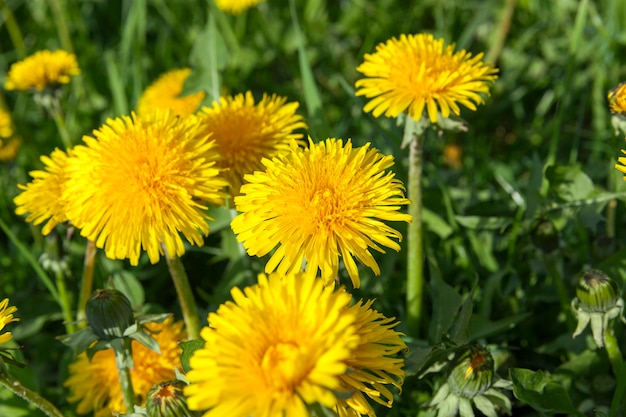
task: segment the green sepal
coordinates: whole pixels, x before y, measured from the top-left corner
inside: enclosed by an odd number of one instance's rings
[[[182,347],[182,352],[180,358],[182,368],[184,372],[188,372],[191,368],[189,363],[192,356],[193,356],[194,352],[204,347],[205,343],[203,340],[192,339],[178,343]]]
[[[71,347],[74,351],[75,355],[81,353],[87,350],[89,347],[91,345],[99,339],[94,333],[90,327],[86,327],[73,333],[67,335],[57,336],[57,339],[67,346]]]

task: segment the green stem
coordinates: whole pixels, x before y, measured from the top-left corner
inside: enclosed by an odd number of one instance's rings
[[[67,25],[64,11],[65,7],[63,0],[50,0],[50,6],[53,16],[57,30],[60,41],[63,48],[68,52],[73,53],[73,46]]]
[[[74,319],[71,308],[71,301],[67,289],[65,282],[65,278],[63,272],[57,270],[55,274],[57,290],[58,290],[61,304],[60,305],[64,321],[64,324],[67,334],[73,334],[77,329],[74,323]]]
[[[77,309],[77,320],[80,321],[86,318],[85,311],[86,304],[90,297],[93,289],[93,277],[95,262],[96,247],[94,242],[88,239],[85,251],[84,265],[81,283],[81,287]]]
[[[499,57],[502,50],[511,25],[512,17],[517,0],[507,0],[496,32],[496,37],[485,58],[485,62],[495,62]]]
[[[406,304],[406,325],[409,336],[418,337],[423,308],[424,268],[422,224],[422,210],[421,189],[423,142],[423,135],[414,134],[415,122],[412,118],[407,116],[406,121],[403,143],[410,143],[409,162],[408,197],[411,202],[407,211],[412,217],[412,222],[408,225],[407,240],[408,249],[407,258],[407,281]]]
[[[15,51],[18,58],[22,59],[26,57],[26,49],[23,36],[11,9],[4,0],[0,0],[0,4],[2,9],[2,14],[4,19],[4,23],[6,27],[12,42]]]
[[[122,389],[122,393],[127,413],[133,413],[136,402],[136,396],[132,384],[130,370],[133,365],[132,352],[132,339],[125,337],[126,338],[113,340],[111,344],[114,351],[118,370],[119,381]]]
[[[72,143],[69,132],[66,125],[63,114],[57,99],[52,105],[51,114],[55,122],[63,143],[66,149],[70,149],[72,147]]]
[[[165,254],[168,266],[179,300],[187,332],[190,339],[200,339],[200,323],[198,310],[195,301],[186,272],[182,263],[179,257],[169,255],[165,249]]]
[[[51,417],[63,417],[63,415],[55,406],[35,392],[23,386],[20,382],[9,377],[0,371],[0,384],[4,386],[16,395],[22,398],[35,406],[45,414]]]
[[[26,259],[42,282],[59,305],[61,304],[60,297],[54,285],[46,273],[31,252],[17,237],[9,228],[4,221],[0,217],[0,228],[18,250],[21,255]]]
[[[605,348],[610,362],[615,376],[619,378],[621,372],[624,364],[624,361],[620,350],[619,345],[612,328],[609,328],[605,333]]]

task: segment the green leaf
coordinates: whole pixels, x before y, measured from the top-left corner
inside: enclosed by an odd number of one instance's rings
[[[454,217],[458,222],[458,223],[467,228],[472,229],[497,230],[501,230],[509,226],[512,222],[512,218],[494,217],[470,216],[464,216],[458,215]]]
[[[509,373],[513,386],[514,395],[520,400],[524,402],[536,410],[542,415],[548,415],[563,414],[584,417],[585,415],[576,409],[571,400],[568,393],[562,385],[554,381],[550,375],[542,371],[535,372],[531,370],[519,368],[511,368]]]
[[[477,315],[472,316],[469,326],[470,335],[472,340],[481,339],[506,331],[510,330],[517,324],[532,316],[532,313],[524,313],[505,317],[499,320],[493,321],[486,319],[481,316]]]
[[[422,220],[427,229],[437,235],[442,239],[448,238],[453,232],[453,228],[440,216],[429,209],[422,207]]]
[[[190,368],[189,362],[195,351],[204,347],[205,343],[203,340],[192,339],[187,341],[179,342],[182,349],[181,358],[180,356],[181,363],[182,369],[183,367],[184,372],[189,372]]]
[[[462,345],[468,343],[470,339],[469,327],[470,319],[472,315],[473,307],[473,302],[474,288],[463,302],[449,330],[449,338],[457,345]]]
[[[431,280],[433,304],[434,309],[433,316],[429,330],[429,338],[435,344],[441,342],[443,336],[447,333],[454,321],[461,306],[463,301],[461,296],[455,290],[455,289],[446,283],[438,275],[433,275]]]
[[[546,170],[546,177],[549,182],[551,190],[555,193],[557,197],[565,201],[573,201],[585,199],[591,196],[594,190],[593,182],[589,176],[583,172],[580,166],[574,165],[565,165],[563,166],[555,166],[551,167]]]
[[[141,283],[134,275],[127,271],[121,271],[113,273],[112,280],[115,290],[116,289],[123,293],[130,301],[133,308],[140,306],[145,302],[145,293]]]

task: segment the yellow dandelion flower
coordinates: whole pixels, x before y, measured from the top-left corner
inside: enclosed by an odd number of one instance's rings
[[[393,385],[399,390],[404,380],[403,359],[396,355],[407,347],[400,336],[393,328],[399,324],[394,318],[388,318],[371,308],[373,300],[366,302],[361,301],[349,308],[357,317],[355,324],[360,341],[347,363],[348,367],[348,372],[340,377],[342,382],[340,391],[353,392],[351,398],[338,400],[337,410],[339,417],[357,417],[362,415],[375,416],[376,414],[367,400],[366,396],[378,403],[388,407],[392,407],[393,399],[393,394],[385,385]]]
[[[60,84],[66,84],[70,82],[71,77],[80,74],[80,70],[75,55],[63,50],[50,51],[49,49],[37,52],[21,61],[16,62],[11,66],[6,78],[5,89],[10,90],[26,90],[35,89],[40,91],[49,86],[54,86]]]
[[[195,113],[205,96],[205,92],[201,91],[187,96],[180,97],[185,83],[191,72],[191,68],[183,68],[169,71],[163,74],[153,83],[145,89],[138,101],[137,108],[137,113],[142,116],[156,109],[160,109],[164,110],[169,109],[179,116],[187,116]]]
[[[70,391],[68,399],[71,403],[77,403],[77,413],[82,414],[94,412],[95,417],[110,416],[114,413],[123,413],[127,411],[124,402],[119,380],[114,353],[112,349],[97,351],[90,361],[85,352],[79,354],[69,366],[69,377],[64,384]],[[135,368],[129,371],[134,391],[137,396],[139,403],[143,404],[149,391],[154,385],[167,380],[175,379],[175,369],[180,368],[180,355],[182,351],[178,343],[186,338],[182,322],[175,322],[170,317],[161,323],[150,323],[145,326],[151,331],[154,338],[159,344],[161,353],[154,352],[136,341],[132,340],[132,355]]]
[[[193,410],[208,410],[203,417],[227,416],[231,417],[270,416],[304,417],[308,415],[306,408],[308,404],[319,403],[331,409],[335,407],[337,401],[333,391],[341,386],[340,376],[348,370],[346,364],[358,342],[354,325],[356,318],[354,312],[348,308],[352,297],[342,288],[335,292],[332,285],[324,286],[322,281],[311,276],[282,276],[274,273],[268,278],[262,274],[257,285],[241,290],[235,287],[231,291],[233,301],[222,305],[208,317],[210,327],[205,327],[201,334],[206,343],[204,348],[196,351],[190,361],[191,370],[186,374],[190,384],[184,391],[188,398],[189,408]]]
[[[626,82],[620,84],[614,88],[609,91],[608,96],[610,110],[614,113],[621,114],[626,114]]]
[[[214,102],[211,108],[204,107],[201,112],[200,117],[207,132],[212,133],[212,137],[218,144],[221,157],[219,165],[227,170],[225,174],[231,185],[231,195],[238,195],[245,174],[251,174],[255,171],[264,168],[260,160],[290,152],[290,143],[293,139],[300,145],[304,146],[303,135],[299,133],[294,133],[294,130],[307,127],[301,116],[296,114],[299,104],[295,102],[288,103],[286,98],[274,95],[270,96],[264,94],[262,99],[256,105],[251,92],[246,92],[245,96],[241,94],[220,98],[220,103]]]
[[[234,15],[238,15],[245,10],[255,6],[262,2],[264,0],[215,0],[216,6],[221,10],[230,13]]]
[[[67,221],[66,202],[62,196],[67,183],[67,168],[68,162],[71,158],[71,152],[67,153],[56,148],[49,157],[42,155],[41,159],[46,169],[33,171],[29,173],[33,180],[26,185],[17,185],[24,191],[13,199],[17,207],[15,212],[19,215],[30,213],[25,220],[37,225],[47,221],[42,230],[43,235],[49,234],[57,224]]]
[[[5,343],[11,340],[12,336],[11,332],[1,332],[8,323],[19,321],[19,319],[14,317],[13,313],[17,311],[17,307],[13,306],[8,307],[9,299],[5,297],[0,303],[0,344]]]
[[[21,146],[22,141],[20,137],[15,136],[9,139],[0,139],[0,161],[5,162],[10,161],[15,159]]]
[[[354,149],[349,139],[344,147],[342,140],[332,138],[304,149],[293,146],[292,153],[264,160],[265,172],[258,171],[245,177],[248,182],[242,186],[240,196],[234,198],[237,210],[241,212],[231,223],[231,227],[250,255],[263,256],[278,246],[265,267],[267,274],[275,270],[284,275],[298,270],[306,259],[308,274],[316,275],[319,268],[325,281],[332,280],[337,276],[340,256],[356,289],[360,284],[359,273],[354,258],[371,268],[377,276],[381,273],[378,264],[370,252],[370,247],[384,254],[383,246],[399,251],[401,246],[393,239],[401,240],[401,234],[382,221],[411,221],[411,215],[397,212],[401,206],[410,203],[404,198],[402,182],[394,178],[394,173],[385,170],[393,166],[393,156],[384,156],[368,144]]]
[[[376,118],[383,114],[388,117],[395,117],[408,110],[408,115],[418,121],[426,110],[432,123],[437,122],[439,111],[444,118],[449,117],[451,112],[458,116],[460,112],[459,104],[476,111],[476,105],[485,103],[481,93],[488,94],[490,85],[497,77],[498,70],[482,62],[483,53],[473,56],[464,50],[454,53],[454,45],[444,46],[444,39],[436,39],[430,34],[407,35],[402,34],[399,39],[394,37],[386,42],[377,46],[375,53],[365,55],[364,62],[356,69],[366,77],[356,82],[356,95],[371,99],[364,107],[364,112],[371,112]]]
[[[626,157],[619,157],[618,160],[618,164],[615,165],[615,168],[621,172],[625,174],[626,174],[626,161]],[[626,154],[626,150],[622,150],[620,151],[624,154]],[[626,180],[626,175],[624,176],[624,180]]]
[[[7,139],[13,136],[13,129],[11,116],[9,112],[1,108],[0,109],[0,139]]]
[[[155,264],[166,249],[169,256],[180,256],[186,251],[180,233],[191,243],[200,246],[209,231],[208,223],[207,203],[222,204],[225,196],[221,189],[228,184],[220,176],[220,171],[215,165],[218,158],[214,142],[200,130],[195,116],[179,117],[168,111],[156,111],[147,115],[109,119],[104,126],[93,132],[95,137],[86,136],[82,139],[87,144],[73,148],[74,156],[68,170],[69,179],[63,197],[67,202],[67,215],[84,237],[95,242],[96,246],[104,249],[107,256],[114,259],[130,259],[131,265],[137,265],[141,249],[145,250],[151,262]]]

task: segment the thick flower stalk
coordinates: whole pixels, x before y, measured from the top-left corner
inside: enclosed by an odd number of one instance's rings
[[[293,144],[291,153],[262,161],[266,171],[258,171],[244,178],[249,182],[241,187],[241,195],[235,198],[236,209],[242,213],[231,222],[231,227],[250,255],[262,257],[276,248],[265,267],[267,273],[276,271],[282,275],[299,271],[305,260],[307,274],[315,276],[319,269],[325,282],[337,278],[340,257],[344,264],[355,288],[360,286],[359,270],[355,259],[372,269],[377,276],[381,271],[369,248],[384,253],[383,246],[399,251],[400,232],[387,225],[385,221],[411,221],[411,217],[398,211],[409,202],[404,197],[403,185],[389,169],[393,164],[393,156],[383,155],[368,144],[353,149],[350,139],[346,142],[333,138],[316,144],[311,141],[308,149],[302,149]]]
[[[251,91],[244,94],[220,97],[219,102],[213,102],[211,107],[205,107],[198,113],[204,130],[216,141],[218,151],[221,157],[217,165],[225,170],[225,176],[230,184],[230,195],[237,196],[245,176],[263,168],[262,159],[286,154],[291,151],[290,144],[293,140],[300,146],[306,146],[302,134],[295,131],[307,127],[300,115],[296,114],[299,104],[295,102],[287,102],[287,98],[278,96],[264,94],[261,100],[256,103]]]
[[[137,112],[141,117],[157,109],[166,110],[170,110],[177,115],[182,116],[188,116],[195,113],[207,93],[200,91],[192,94],[181,96],[186,81],[191,73],[191,68],[184,68],[171,70],[163,74],[155,81],[145,89],[138,101],[137,108]]]

